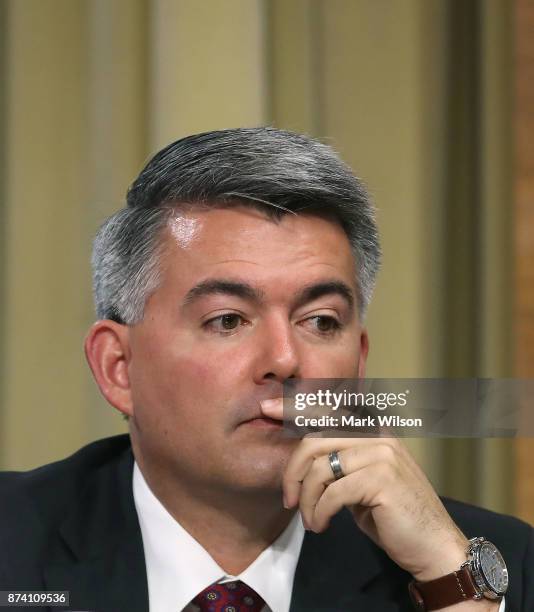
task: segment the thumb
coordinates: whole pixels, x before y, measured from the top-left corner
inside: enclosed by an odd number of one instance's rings
[[[271,399],[267,399],[260,402],[260,406],[261,410],[263,416],[277,420],[283,420],[283,398],[279,398]]]

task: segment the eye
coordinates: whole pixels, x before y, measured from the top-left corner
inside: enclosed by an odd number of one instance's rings
[[[316,331],[323,335],[332,335],[341,329],[342,325],[337,319],[331,316],[323,315],[316,315],[305,320],[313,323]]]
[[[213,318],[204,323],[204,327],[211,331],[223,334],[228,334],[237,329],[240,325],[246,323],[241,315],[234,313],[226,313]]]

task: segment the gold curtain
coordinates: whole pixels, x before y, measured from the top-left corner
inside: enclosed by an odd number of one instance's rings
[[[5,0],[0,14],[4,48],[0,100],[4,141],[1,157],[2,197],[1,348],[0,461],[3,468],[24,469],[64,456],[88,441],[124,430],[124,423],[98,396],[82,357],[82,338],[92,319],[89,263],[90,239],[103,218],[120,206],[126,188],[150,153],[171,140],[198,131],[235,126],[268,124],[307,132],[331,142],[369,185],[378,207],[384,250],[384,266],[369,317],[371,344],[370,377],[507,376],[511,352],[508,340],[511,321],[506,289],[510,282],[510,126],[511,18],[508,3],[455,0],[235,0]],[[441,492],[505,511],[514,511],[509,441],[410,442],[411,446]]]

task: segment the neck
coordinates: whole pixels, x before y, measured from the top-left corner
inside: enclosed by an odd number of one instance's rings
[[[170,514],[192,537],[196,539],[225,572],[232,575],[237,575],[246,569],[285,529],[294,515],[294,510],[285,510],[282,505],[280,492],[234,492],[194,490],[188,482],[186,487],[179,482],[172,482],[160,477],[138,458],[137,463],[150,489]]]

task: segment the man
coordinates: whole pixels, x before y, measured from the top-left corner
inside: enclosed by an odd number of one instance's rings
[[[379,247],[373,211],[363,186],[329,148],[304,136],[267,128],[217,131],[181,139],[161,151],[149,162],[128,192],[127,205],[104,224],[96,238],[93,257],[95,297],[98,319],[86,338],[85,353],[99,388],[108,402],[128,418],[130,434],[94,443],[64,461],[24,474],[5,474],[0,482],[0,590],[69,590],[71,609],[105,612],[223,610],[321,611],[328,612],[411,610],[407,584],[414,580],[427,608],[463,612],[534,610],[534,544],[532,529],[519,521],[449,501],[446,509],[405,448],[396,439],[293,439],[283,435],[280,402],[283,382],[293,378],[353,378],[364,376],[369,341],[363,323],[379,261]],[[456,573],[465,561],[470,537],[484,536],[500,549],[508,565],[511,585],[505,599],[474,599],[469,580]]]

